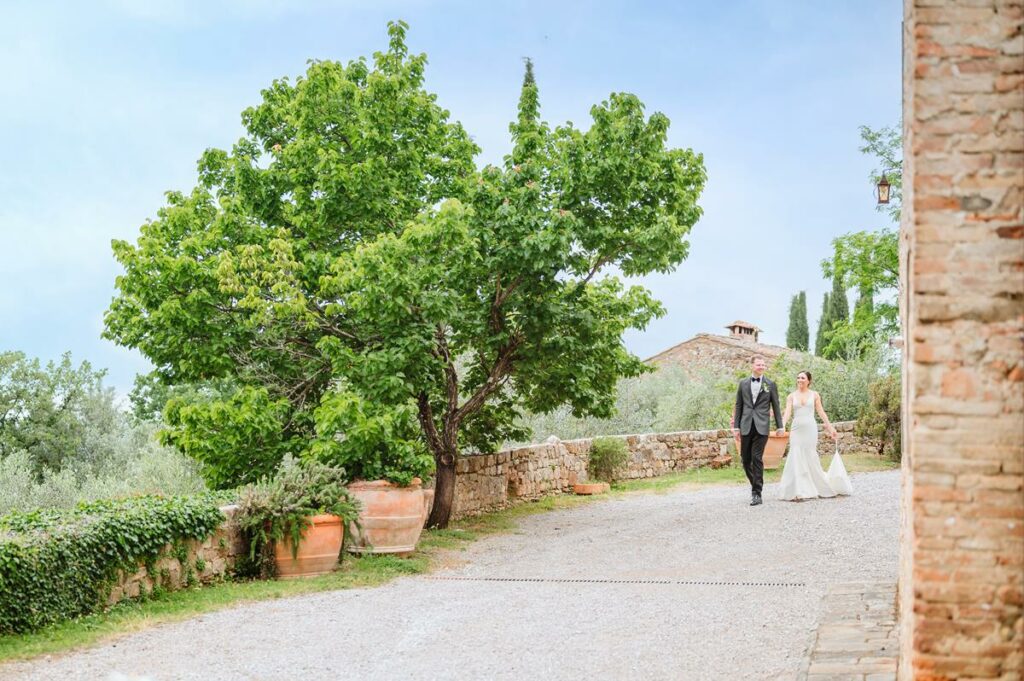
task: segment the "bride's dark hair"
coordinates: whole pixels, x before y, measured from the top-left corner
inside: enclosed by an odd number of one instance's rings
[[[803,371],[798,372],[798,376],[801,374],[805,375],[808,381],[809,386],[812,382],[812,376],[811,372],[805,370]]]

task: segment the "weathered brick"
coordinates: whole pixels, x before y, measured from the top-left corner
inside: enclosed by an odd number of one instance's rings
[[[901,607],[903,622],[900,679],[1019,678],[1024,664],[1024,623],[1021,618],[1021,569],[1024,562],[1024,389],[1024,365],[1021,340],[1024,335],[1024,84],[1024,38],[1021,34],[1021,0],[907,0],[904,84],[905,157],[904,186],[908,188],[901,235],[901,272],[912,273],[900,311],[906,335],[904,374],[908,428],[904,469],[914,482],[905,486],[903,523],[907,545],[901,553]]]

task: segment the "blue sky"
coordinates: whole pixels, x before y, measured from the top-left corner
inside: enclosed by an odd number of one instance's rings
[[[139,355],[99,338],[118,267],[111,255],[110,240],[136,238],[140,224],[162,205],[164,191],[194,186],[196,160],[205,147],[229,147],[241,133],[239,115],[275,77],[300,75],[308,58],[348,60],[386,47],[386,21],[401,18],[410,23],[409,48],[428,54],[427,85],[482,146],[481,163],[496,161],[509,149],[507,124],[514,113],[525,55],[534,59],[545,120],[587,126],[589,108],[614,91],[628,91],[671,119],[670,144],[703,152],[710,180],[703,198],[704,216],[692,232],[690,257],[675,272],[642,280],[666,305],[668,315],[625,339],[629,348],[644,358],[700,332],[723,332],[723,325],[739,317],[764,327],[766,341],[783,345],[790,296],[806,289],[812,335],[825,289],[818,262],[829,253],[831,239],[848,231],[885,227],[887,218],[875,211],[867,177],[873,162],[858,152],[858,127],[897,124],[901,110],[900,0],[599,2],[373,1],[304,2],[300,0],[25,2],[0,0],[0,125],[5,138],[0,157],[0,348],[50,360],[66,350],[109,371],[109,382],[124,394],[148,363]]]

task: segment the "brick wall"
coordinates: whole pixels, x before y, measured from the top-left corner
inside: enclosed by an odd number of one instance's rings
[[[1024,650],[1024,622],[1021,615],[1024,562],[1024,347],[1024,201],[1024,40],[1021,33],[1021,0],[905,0],[904,47],[904,198],[901,242],[902,316],[906,336],[904,364],[904,477],[900,573],[901,679],[1021,679]]]
[[[460,457],[457,463],[457,484],[453,514],[458,517],[504,507],[519,501],[571,491],[573,483],[586,479],[587,459],[592,439],[564,441],[552,437],[548,442],[491,454]],[[630,455],[628,467],[623,477],[627,479],[648,478],[697,467],[714,467],[729,465],[730,460],[732,436],[728,429],[624,436]],[[876,452],[877,448],[874,442],[856,436],[853,432],[853,422],[834,423],[839,433],[839,444],[843,453]],[[819,454],[831,454],[834,450],[834,441],[819,433]]]

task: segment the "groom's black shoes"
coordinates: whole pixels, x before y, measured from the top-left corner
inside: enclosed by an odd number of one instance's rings
[[[750,506],[756,506],[762,504],[762,498],[760,494],[753,494]]]

